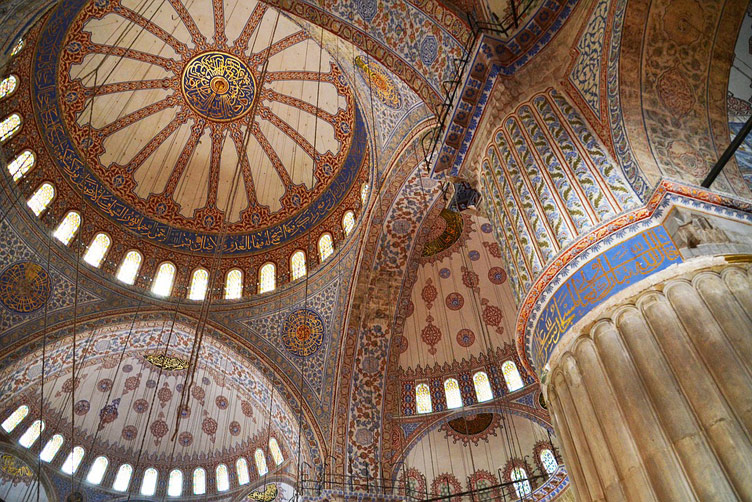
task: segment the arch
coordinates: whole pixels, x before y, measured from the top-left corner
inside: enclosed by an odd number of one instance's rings
[[[56,434],[51,438],[49,439],[40,453],[40,458],[43,462],[50,463],[55,457],[64,443],[64,437],[60,434]]]
[[[366,181],[361,187],[361,194],[360,192],[362,205],[365,206],[367,202],[370,188],[368,183]]]
[[[193,491],[193,495],[202,495],[206,493],[206,473],[205,469],[199,467],[194,469],[192,477]]]
[[[306,261],[306,256],[304,250],[297,250],[291,255],[290,262],[291,275],[293,281],[301,278],[306,276],[307,272]]]
[[[158,480],[158,472],[155,468],[151,467],[145,470],[144,473],[140,490],[140,494],[147,496],[152,496],[156,493],[156,489]]]
[[[342,226],[344,233],[346,237],[350,235],[355,226],[355,213],[351,210],[349,210],[344,213],[342,220]]]
[[[45,423],[41,420],[37,419],[31,424],[19,439],[19,444],[23,447],[28,449],[34,444],[41,434],[45,427]]]
[[[327,258],[333,254],[334,250],[333,240],[330,233],[326,232],[319,237],[318,243],[319,260],[323,263]]]
[[[524,384],[521,378],[520,374],[516,365],[513,361],[507,359],[502,365],[502,371],[507,388],[511,393],[524,387]]]
[[[16,75],[12,74],[0,81],[0,100],[6,99],[14,94],[18,86],[19,79]]]
[[[80,213],[74,210],[70,210],[65,216],[58,226],[53,235],[58,240],[66,246],[70,244],[70,243],[76,235],[81,225],[81,217]]]
[[[240,299],[243,293],[243,274],[242,270],[238,268],[234,268],[227,272],[225,280],[225,292],[224,297],[229,300]]]
[[[241,486],[248,484],[250,481],[250,476],[249,471],[248,464],[247,460],[243,457],[239,457],[236,461],[236,471],[238,480],[238,484]]]
[[[485,371],[478,371],[473,376],[473,382],[478,402],[485,402],[493,399],[494,397],[490,382]]]
[[[216,486],[218,491],[221,492],[228,491],[230,487],[229,477],[229,473],[226,464],[219,464],[216,468]]]
[[[558,467],[558,463],[553,453],[550,448],[545,448],[540,452],[539,456],[540,460],[545,472],[550,475],[556,471]]]
[[[421,383],[416,386],[415,390],[416,400],[416,410],[418,414],[432,413],[433,409],[432,406],[431,393],[428,384],[424,383]]]
[[[136,249],[128,251],[122,261],[117,273],[117,279],[126,284],[133,285],[137,277],[143,260],[143,255]]]
[[[38,217],[42,215],[54,198],[56,193],[54,186],[50,182],[46,182],[40,185],[27,202],[27,205],[34,213]]]
[[[168,480],[167,495],[171,497],[178,497],[182,495],[183,489],[183,472],[179,469],[173,469],[169,474]]]
[[[23,38],[19,38],[16,42],[12,49],[10,53],[11,58],[16,56],[25,48],[26,44],[24,39]]]
[[[167,261],[160,264],[152,284],[151,290],[154,295],[162,297],[166,297],[171,294],[176,272],[176,266],[171,262]]]
[[[272,437],[269,440],[269,450],[274,461],[276,465],[280,465],[284,462],[284,458],[276,438]]]
[[[99,485],[102,481],[105,475],[109,463],[108,459],[104,456],[100,456],[95,459],[90,468],[85,481],[95,485]]]
[[[272,292],[276,287],[276,268],[275,264],[271,262],[268,262],[262,266],[259,271],[259,279],[258,292],[261,293]]]
[[[189,289],[188,300],[201,301],[205,299],[208,287],[209,279],[209,271],[201,267],[193,271]]]
[[[94,236],[83,258],[84,261],[90,265],[96,268],[100,267],[111,245],[111,238],[106,233],[100,232]]]
[[[133,467],[129,464],[122,464],[119,468],[116,475],[115,479],[113,483],[113,489],[120,492],[124,492],[128,490],[133,471]]]
[[[463,406],[463,403],[460,389],[458,381],[454,378],[449,378],[444,381],[444,387],[447,406],[450,409],[458,408]]]
[[[32,150],[25,149],[7,165],[7,168],[14,181],[18,182],[20,180],[36,165],[36,156]]]
[[[76,473],[85,455],[85,451],[83,447],[79,446],[75,446],[69,453],[60,470],[65,474],[71,475]]]
[[[259,448],[257,448],[254,454],[254,458],[256,466],[259,476],[263,476],[268,473],[268,469],[265,456],[263,451]]]
[[[23,124],[23,117],[18,113],[12,113],[3,120],[0,124],[0,144],[4,144],[19,132]]]
[[[515,466],[512,470],[510,474],[510,481],[512,481],[517,497],[521,498],[528,495],[532,492],[530,483],[527,478],[527,473],[525,469],[519,466]]]
[[[25,419],[29,412],[29,407],[26,405],[21,405],[12,413],[4,420],[1,426],[7,433],[10,433]]]

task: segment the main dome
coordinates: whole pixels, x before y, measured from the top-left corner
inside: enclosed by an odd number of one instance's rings
[[[223,252],[236,255],[265,252],[300,237],[310,229],[327,221],[341,205],[353,204],[364,178],[365,128],[353,94],[336,60],[290,17],[255,0],[169,0],[152,9],[135,0],[71,0],[52,12],[40,33],[33,64],[36,75],[32,97],[41,136],[50,149],[52,160],[75,194],[81,195],[111,222],[132,236],[179,251],[212,254],[219,243],[218,234],[226,234]]]

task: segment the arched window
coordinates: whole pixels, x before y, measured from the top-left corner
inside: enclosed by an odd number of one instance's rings
[[[261,268],[259,272],[259,287],[258,289],[259,293],[264,293],[269,292],[274,290],[276,286],[275,271],[275,265],[272,263],[265,263]]]
[[[90,468],[85,481],[95,485],[99,485],[103,479],[107,469],[109,463],[107,458],[103,456],[100,456],[95,459]]]
[[[265,456],[263,452],[260,448],[256,448],[254,455],[254,458],[259,476],[263,476],[268,473],[268,469]]]
[[[426,413],[432,412],[432,405],[430,389],[428,385],[424,383],[421,383],[416,386],[415,390],[416,398],[416,405],[417,413],[421,414]]]
[[[48,183],[44,183],[38,188],[27,202],[28,207],[34,212],[36,216],[40,216],[47,208],[55,195],[55,190],[52,184]]]
[[[143,258],[142,254],[136,250],[130,250],[123,259],[117,273],[117,277],[120,281],[130,285],[134,284],[138,274]]]
[[[17,55],[23,50],[25,46],[25,42],[23,38],[19,38],[18,40],[11,51],[10,56],[13,57]]]
[[[10,415],[3,422],[1,426],[8,433],[12,432],[25,418],[29,412],[29,407],[26,405],[21,405]]]
[[[14,93],[17,88],[18,82],[18,78],[14,75],[10,75],[4,79],[0,83],[0,100],[1,100],[10,96]]]
[[[140,490],[140,495],[151,496],[156,493],[156,488],[158,480],[158,472],[155,468],[151,467],[144,471],[144,473]]]
[[[167,495],[173,497],[177,497],[182,495],[183,487],[183,472],[179,469],[173,469],[169,474],[167,491]]]
[[[476,395],[478,402],[483,402],[491,400],[494,396],[492,390],[487,374],[483,371],[478,371],[473,376],[473,381]]]
[[[159,267],[156,275],[153,281],[151,290],[153,294],[162,297],[170,296],[176,272],[176,266],[170,262],[163,262]]]
[[[520,498],[530,494],[531,492],[531,487],[529,482],[527,479],[527,474],[524,468],[519,467],[515,467],[511,473],[511,479],[514,483],[514,488],[518,498]]]
[[[69,475],[75,474],[79,467],[84,457],[85,452],[83,447],[79,446],[75,446],[71,451],[66,458],[61,468],[62,472]]]
[[[203,268],[198,268],[193,272],[188,297],[191,300],[200,301],[205,299],[209,278],[209,272]]]
[[[133,467],[129,464],[122,464],[119,468],[114,481],[113,485],[113,489],[120,492],[124,492],[128,490],[128,489],[133,471]]]
[[[444,387],[447,405],[448,408],[452,409],[462,407],[463,405],[461,394],[458,382],[455,378],[449,378],[444,381]]]
[[[319,239],[318,244],[319,257],[321,262],[325,261],[334,251],[332,236],[328,233],[323,233]]]
[[[342,226],[346,237],[351,233],[354,228],[355,224],[355,216],[353,211],[349,210],[345,212],[342,221]]]
[[[41,433],[45,428],[45,423],[37,418],[28,428],[19,439],[19,444],[26,448],[30,448],[36,441],[39,437]]]
[[[40,459],[43,461],[48,463],[52,461],[62,446],[64,442],[64,437],[60,434],[55,434],[45,445],[40,454]]]
[[[202,495],[206,493],[206,471],[202,468],[198,468],[194,469],[193,474],[193,493],[196,495]]]
[[[54,233],[54,237],[67,246],[75,236],[81,224],[81,215],[76,211],[69,211],[58,226]]]
[[[250,481],[250,476],[248,467],[248,463],[246,459],[241,457],[236,460],[236,469],[238,480],[238,484],[242,486],[248,484]]]
[[[0,124],[0,143],[4,143],[14,136],[20,129],[22,124],[22,117],[17,113],[13,113],[4,119]]]
[[[111,239],[106,233],[97,233],[91,242],[83,258],[85,262],[92,266],[97,268],[100,267],[111,245]]]
[[[509,391],[513,392],[520,389],[524,387],[524,383],[523,383],[516,365],[513,361],[509,360],[502,363],[502,371],[506,385]]]
[[[232,269],[226,274],[225,289],[225,299],[238,299],[242,297],[243,289],[243,272],[239,269]]]
[[[219,464],[216,468],[216,485],[218,491],[223,492],[229,490],[229,474],[227,466],[224,464]]]
[[[364,183],[361,188],[361,200],[363,205],[365,206],[367,202],[369,191],[369,185],[368,183]]]
[[[272,437],[269,441],[269,449],[272,457],[276,465],[283,464],[284,458],[277,442],[276,438]]]
[[[31,150],[25,150],[7,165],[8,171],[16,182],[23,178],[31,169],[35,164],[36,156]]]
[[[553,453],[550,449],[546,448],[540,452],[540,459],[546,473],[550,475],[554,473],[558,467],[558,463]]]
[[[302,278],[307,274],[306,260],[305,251],[299,250],[292,254],[290,261],[291,269],[292,280],[296,280]]]

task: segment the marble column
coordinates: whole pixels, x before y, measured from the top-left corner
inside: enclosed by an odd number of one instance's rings
[[[550,359],[545,390],[568,470],[579,500],[636,501],[752,501],[752,267],[745,263],[687,272],[631,294],[629,299],[609,301],[590,316],[585,327],[578,323],[562,340]]]

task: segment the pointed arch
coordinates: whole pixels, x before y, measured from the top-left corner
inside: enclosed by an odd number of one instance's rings
[[[169,262],[163,262],[159,265],[156,276],[153,281],[151,290],[154,295],[162,297],[168,297],[171,293],[177,269],[173,263],[168,261]]]
[[[243,273],[241,269],[235,268],[227,272],[225,280],[225,299],[232,300],[241,298],[243,293]]]
[[[320,236],[318,242],[318,246],[319,258],[322,263],[333,254],[334,250],[333,240],[330,233],[326,232]]]
[[[74,210],[70,210],[65,216],[58,226],[53,235],[58,240],[66,246],[70,244],[70,243],[76,235],[80,227],[82,219],[80,213]]]
[[[427,383],[421,383],[416,386],[415,390],[416,400],[416,409],[418,414],[430,413],[433,411],[430,388]]]
[[[521,389],[524,385],[517,367],[515,363],[510,360],[506,360],[502,365],[502,371],[505,382],[508,389],[511,392]]]
[[[7,168],[14,181],[18,182],[20,180],[36,165],[36,156],[32,150],[27,149],[23,151],[14,159],[8,164]]]
[[[202,267],[199,267],[193,271],[190,284],[188,298],[189,300],[202,301],[205,299],[208,287],[209,279],[209,271]]]
[[[344,233],[347,238],[353,230],[355,226],[355,213],[351,210],[349,210],[344,213],[342,220],[342,226]]]
[[[111,246],[111,238],[106,233],[100,232],[94,236],[83,258],[84,261],[95,268],[99,268]]]
[[[46,182],[39,186],[27,202],[27,205],[34,213],[38,217],[42,215],[54,198],[56,193],[54,186],[50,183]]]
[[[11,74],[1,81],[0,82],[0,100],[3,100],[13,95],[18,87],[19,80],[17,76],[13,74]]]
[[[127,252],[121,263],[117,273],[117,279],[126,284],[133,285],[137,277],[143,260],[143,256],[139,251],[134,249]]]
[[[272,292],[276,287],[276,268],[275,264],[271,262],[268,262],[262,266],[259,271],[259,279],[258,292],[261,293]]]
[[[19,132],[23,124],[23,117],[18,113],[12,113],[5,118],[0,124],[0,144],[4,144]]]
[[[296,250],[292,255],[290,259],[290,265],[292,280],[296,280],[304,277],[307,273],[306,260],[306,256],[304,250]]]

